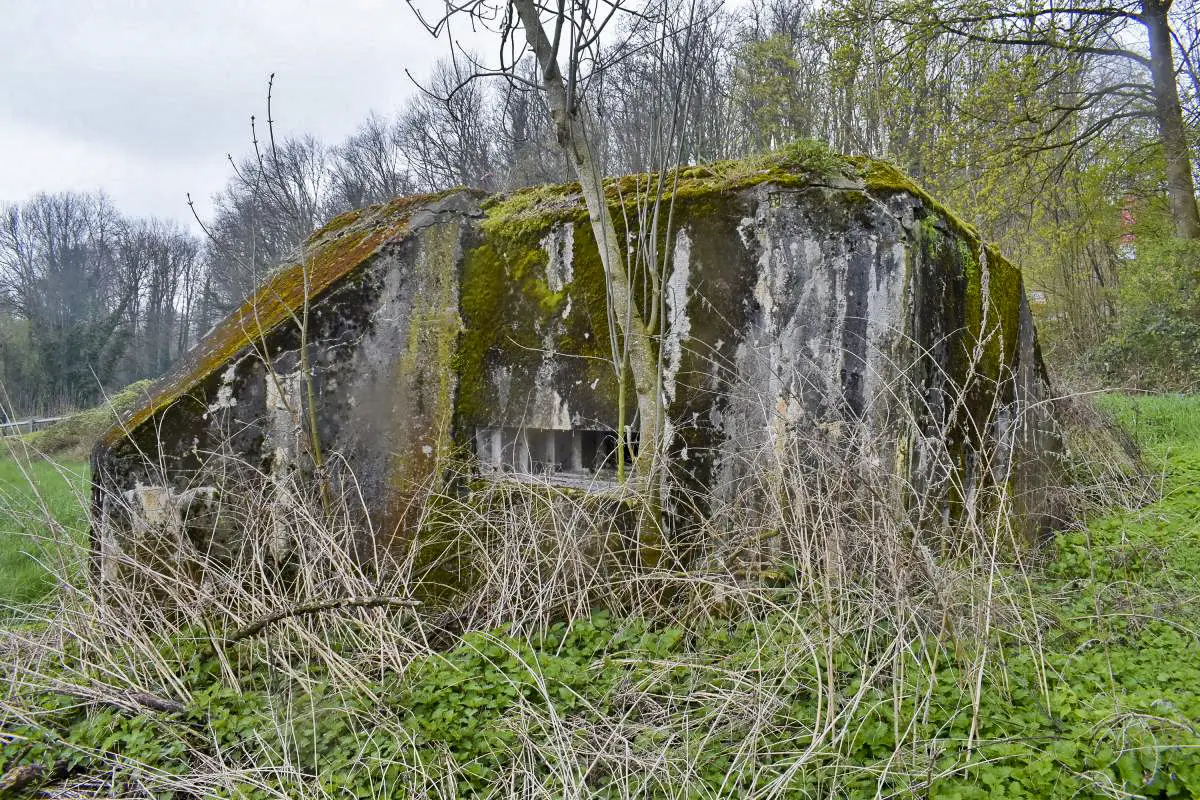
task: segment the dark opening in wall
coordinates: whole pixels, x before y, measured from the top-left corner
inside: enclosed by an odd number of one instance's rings
[[[485,475],[560,475],[570,477],[597,477],[609,479],[615,477],[617,436],[614,431],[594,430],[556,430],[508,427],[481,427],[475,431],[474,447],[481,473]],[[636,436],[625,443],[627,464],[631,464],[637,450]]]

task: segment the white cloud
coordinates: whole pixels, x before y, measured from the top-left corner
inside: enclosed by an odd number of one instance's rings
[[[448,46],[429,37],[402,0],[334,0],[299,2],[216,0],[195,3],[124,0],[48,0],[44,2],[4,0],[4,26],[0,26],[0,75],[5,75],[0,105],[0,202],[20,201],[37,191],[105,189],[121,209],[130,214],[170,216],[190,224],[184,192],[205,203],[227,178],[226,152],[243,153],[249,149],[248,117],[253,114],[264,120],[267,75],[277,73],[274,101],[277,134],[312,133],[332,144],[350,133],[372,109],[389,115],[413,90],[404,68],[421,77]]]

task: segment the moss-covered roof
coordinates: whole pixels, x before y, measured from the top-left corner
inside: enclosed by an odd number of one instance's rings
[[[414,212],[449,193],[422,195],[404,198],[339,215],[307,239],[298,257],[271,274],[251,297],[223,320],[151,388],[145,401],[104,434],[100,442],[111,446],[131,430],[174,402],[248,346],[289,319],[299,315],[307,296],[310,302],[371,257],[386,243],[406,234]]]
[[[338,216],[307,239],[299,258],[272,274],[250,299],[223,321],[154,385],[147,400],[127,418],[109,430],[101,441],[108,446],[181,397],[243,349],[289,319],[297,317],[307,295],[310,302],[376,253],[384,244],[406,234],[415,211],[453,192],[398,199]],[[884,194],[905,192],[916,197],[937,214],[978,254],[981,243],[977,231],[928,195],[892,164],[861,157],[843,157],[814,142],[800,142],[770,154],[748,159],[682,167],[667,172],[624,176],[605,183],[611,205],[630,211],[652,189],[661,186],[664,199],[686,200],[723,194],[765,184],[796,188],[825,185]],[[509,237],[517,230],[538,231],[560,221],[586,222],[587,214],[577,183],[526,188],[487,199],[484,229],[502,225]],[[990,263],[1008,265],[992,247],[988,248]]]
[[[654,173],[629,175],[605,181],[610,204],[616,207],[623,205],[630,209],[661,181],[664,200],[681,200],[742,190],[765,184],[795,188],[822,185],[855,188],[881,195],[907,193],[919,199],[925,206],[939,215],[954,232],[962,236],[972,248],[977,250],[981,242],[978,230],[927,193],[897,167],[889,162],[862,156],[841,156],[818,142],[800,141],[771,153],[745,159],[721,161],[670,170],[662,174]],[[578,182],[564,184],[534,186],[491,198],[484,205],[488,212],[484,225],[502,225],[508,228],[544,228],[549,221],[587,220]],[[1001,255],[989,247],[989,255],[1000,261]]]

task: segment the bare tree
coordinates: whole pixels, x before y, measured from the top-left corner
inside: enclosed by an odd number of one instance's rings
[[[140,328],[134,342],[136,377],[161,375],[190,343],[190,323],[199,263],[199,242],[176,225],[156,220],[134,223],[126,238],[136,241],[145,253],[145,261],[139,284]]]
[[[623,174],[652,171],[682,163],[694,163],[728,156],[733,125],[727,73],[732,54],[727,44],[733,20],[712,0],[699,2],[660,4],[656,13],[624,20],[622,35],[604,53],[605,70],[599,75],[596,104],[607,135],[605,165],[607,173]]]
[[[207,254],[210,282],[207,301],[212,306],[210,313],[223,313],[238,305],[268,272],[278,264],[325,220],[328,206],[326,194],[329,177],[327,147],[312,136],[285,138],[276,143],[272,135],[266,144],[253,137],[254,154],[237,161],[230,157],[233,173],[224,190],[217,196],[214,216],[206,225],[209,236]]]
[[[418,188],[425,191],[437,191],[466,185],[492,191],[497,183],[492,150],[492,132],[488,124],[487,91],[482,81],[470,80],[459,62],[442,60],[436,63],[427,86],[401,114],[398,124],[398,141]]]
[[[499,82],[500,94],[494,109],[493,127],[498,144],[496,154],[501,175],[500,188],[510,189],[537,184],[567,182],[572,174],[563,153],[557,144],[545,98],[538,85],[538,68],[532,57],[527,57],[513,67],[517,80]]]
[[[329,215],[414,193],[415,185],[404,158],[403,147],[399,126],[372,112],[355,133],[344,142],[333,149],[330,164]]]
[[[0,289],[9,307],[29,322],[30,337],[44,372],[44,391],[50,394],[87,400],[96,397],[100,386],[108,381],[131,336],[125,317],[137,293],[138,265],[122,263],[118,254],[123,222],[107,197],[101,194],[39,194],[27,203],[6,208],[0,226]]]

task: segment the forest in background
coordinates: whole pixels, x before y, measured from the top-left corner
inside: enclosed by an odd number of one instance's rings
[[[1023,267],[1050,368],[1068,382],[1187,390],[1200,381],[1200,251],[1193,171],[1200,138],[1200,4],[1156,2],[1007,5],[1001,2],[853,0],[818,3],[759,0],[737,10],[698,0],[690,4],[660,2],[657,15],[624,15],[611,43],[579,73],[577,90],[589,107],[603,172],[610,175],[737,158],[811,138],[839,152],[890,159]],[[403,195],[464,185],[494,191],[574,179],[561,154],[532,60],[519,62],[508,76],[482,76],[471,53],[461,52],[419,79],[419,91],[394,113],[370,113],[351,137],[334,144],[260,123],[249,131],[241,156],[231,156],[229,182],[211,202],[196,205],[206,235],[197,237],[171,221],[127,218],[102,194],[44,194],[4,207],[0,220],[0,380],[5,408],[19,415],[94,404],[105,391],[163,372],[313,230],[342,211]],[[1163,104],[1166,85],[1178,93],[1178,114]]]

